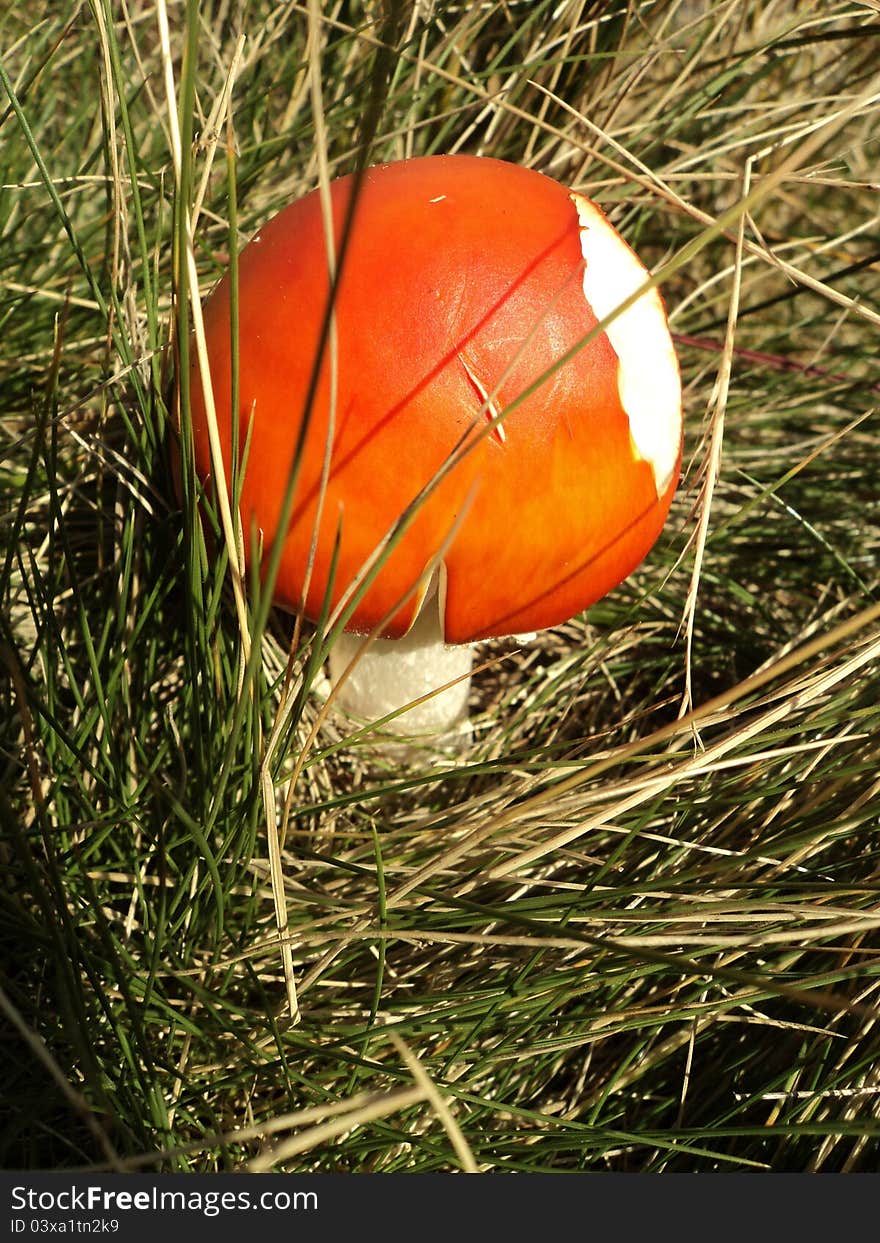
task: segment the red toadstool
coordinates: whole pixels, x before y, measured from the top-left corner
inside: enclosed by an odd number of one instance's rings
[[[274,600],[315,620],[327,593],[336,607],[404,514],[406,522],[346,625],[357,636],[381,629],[346,688],[348,710],[374,720],[459,675],[461,683],[394,722],[399,732],[441,731],[464,712],[473,640],[552,627],[589,606],[628,576],[653,545],[665,521],[680,469],[682,421],[678,364],[658,291],[646,292],[591,338],[597,325],[648,280],[644,267],[594,203],[536,172],[489,158],[438,155],[373,167],[362,178],[333,301],[337,347],[316,362],[331,291],[321,199],[316,191],[279,212],[256,236],[239,259],[239,438],[248,449],[240,502],[244,533],[258,527],[264,548],[283,540]],[[205,334],[224,462],[229,473],[232,434],[229,279],[224,277],[205,302]],[[191,407],[196,467],[205,482],[211,473],[208,423],[198,365],[193,361]],[[330,185],[335,247],[339,248],[355,182],[347,176]],[[300,465],[287,529],[277,528],[298,441],[303,433]],[[344,668],[361,638],[333,651],[332,669]],[[429,587],[425,572],[436,559],[440,565]]]

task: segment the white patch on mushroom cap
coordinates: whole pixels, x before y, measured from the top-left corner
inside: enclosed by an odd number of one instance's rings
[[[638,455],[652,465],[658,497],[666,491],[676,468],[682,431],[681,386],[678,363],[659,292],[654,287],[618,315],[605,330],[618,360],[618,387],[621,403],[629,419],[632,440]],[[570,196],[578,213],[582,254],[585,260],[584,295],[600,322],[643,285],[649,275],[639,259],[593,203],[573,191]]]

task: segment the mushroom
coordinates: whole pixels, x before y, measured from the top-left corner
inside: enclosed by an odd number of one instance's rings
[[[273,601],[311,619],[356,601],[330,660],[335,679],[372,634],[372,640],[339,695],[354,716],[373,721],[427,694],[431,698],[394,720],[395,733],[442,733],[464,717],[474,641],[552,627],[588,607],[628,576],[655,543],[667,515],[680,470],[682,427],[680,374],[660,295],[649,289],[597,333],[596,325],[645,284],[647,271],[594,203],[535,171],[494,159],[456,155],[423,157],[382,165],[331,183],[329,200],[340,270],[332,287],[321,198],[316,191],[286,207],[258,232],[239,259],[238,436],[245,465],[239,505],[245,534],[258,529],[264,551],[282,540]],[[225,469],[232,459],[230,287],[228,275],[215,287],[204,307],[206,341]],[[205,483],[212,470],[201,375],[193,362],[191,408],[196,468]],[[300,454],[286,522],[282,507],[296,456]],[[328,349],[327,312],[332,304],[334,349]]]

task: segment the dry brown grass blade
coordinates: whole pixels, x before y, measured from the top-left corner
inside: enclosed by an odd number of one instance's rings
[[[700,579],[711,517],[713,495],[720,470],[724,432],[724,421],[730,383],[736,329],[742,280],[742,267],[746,212],[739,219],[727,327],[716,379],[711,398],[710,431],[708,452],[703,467],[703,477],[696,505],[698,515],[696,529],[692,540],[694,548],[694,564],[685,606],[685,686],[678,714],[680,718],[693,708],[692,662],[695,618]],[[744,173],[742,198],[747,198],[750,190],[751,164],[749,160]]]
[[[463,1170],[467,1173],[479,1173],[480,1171],[469,1145],[447,1102],[414,1053],[405,1042],[393,1029],[388,1028],[389,1039],[400,1054],[421,1090],[434,1109],[449,1137]]]
[[[313,1126],[301,1133],[266,1148],[246,1164],[245,1168],[248,1173],[264,1173],[284,1164],[295,1157],[338,1139],[355,1129],[389,1116],[427,1100],[425,1089],[419,1086],[375,1095],[365,1101],[345,1102],[348,1107],[339,1118]]]

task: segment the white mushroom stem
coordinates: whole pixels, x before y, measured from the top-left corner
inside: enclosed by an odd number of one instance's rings
[[[388,723],[387,731],[408,736],[445,735],[467,720],[467,705],[474,651],[470,645],[449,646],[444,643],[438,596],[433,594],[426,602],[410,631],[397,640],[376,639],[370,644],[338,691],[336,703],[351,717],[368,722],[375,721],[425,695],[430,697]],[[331,650],[329,661],[331,683],[336,686],[349,664],[364,645],[364,636],[343,634]],[[442,692],[437,689],[456,679],[461,679]]]

